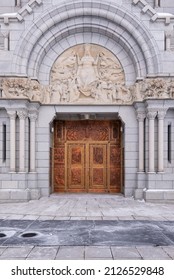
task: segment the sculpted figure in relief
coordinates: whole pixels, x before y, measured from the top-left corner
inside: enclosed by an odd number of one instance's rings
[[[143,98],[168,98],[170,97],[168,91],[167,82],[163,79],[157,78],[159,79],[153,79],[145,80],[142,85]]]
[[[111,53],[105,49],[99,46],[87,44],[76,46],[66,52],[61,56],[58,59],[53,66],[51,73],[51,78],[50,82],[52,90],[51,97],[51,103],[118,103],[119,99],[121,104],[124,100],[126,93],[124,85],[124,72],[117,58]],[[118,90],[116,86],[121,85],[121,90],[125,93],[117,99],[116,96]],[[126,97],[126,102],[131,99]]]
[[[77,77],[77,82],[79,90],[86,96],[90,96],[91,94],[91,89],[96,86],[96,84],[100,77],[99,78],[98,67],[98,56],[94,59],[91,54],[90,51],[90,47],[89,45],[85,45],[85,49],[84,56],[80,59],[78,54],[77,56],[77,66],[78,66],[76,75]]]

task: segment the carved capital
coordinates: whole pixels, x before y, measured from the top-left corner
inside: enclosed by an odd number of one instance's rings
[[[148,111],[147,114],[148,119],[150,120],[154,120],[157,115],[157,111],[155,110],[151,110],[153,111]]]
[[[27,110],[24,109],[22,110],[17,111],[17,114],[20,120],[25,120],[28,114],[27,115]]]
[[[167,110],[168,109],[160,109],[158,112],[158,118],[159,120],[163,120],[165,117]]]
[[[7,113],[9,117],[11,120],[15,120],[16,118],[16,111],[14,110],[7,110]]]
[[[166,34],[166,38],[171,38],[173,34],[173,31],[166,31],[165,36]]]
[[[146,116],[145,112],[137,112],[137,119],[139,122],[143,122]]]
[[[38,112],[34,111],[32,112],[31,110],[28,115],[29,118],[32,123],[32,121],[35,122],[36,121],[38,116]]]
[[[9,36],[9,31],[1,31],[2,34],[4,38],[8,38]]]

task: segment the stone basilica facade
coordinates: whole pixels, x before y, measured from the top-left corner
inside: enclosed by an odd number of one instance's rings
[[[111,193],[115,196],[119,193],[152,202],[174,202],[174,9],[174,4],[172,0],[50,0],[2,0],[0,4],[0,202],[26,201],[57,193]]]

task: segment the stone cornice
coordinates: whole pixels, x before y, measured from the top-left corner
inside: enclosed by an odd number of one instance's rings
[[[39,6],[43,4],[43,0],[30,0],[30,1],[15,13],[10,13],[0,14],[0,21],[3,20],[4,24],[9,24],[10,22],[15,20],[20,22],[24,21],[25,16],[32,13],[36,5],[40,5]],[[157,20],[161,20],[165,22],[167,25],[174,21],[174,15],[169,13],[158,13],[155,8],[154,8],[145,0],[132,0],[132,4],[134,5],[138,5],[140,8],[142,13],[146,13],[151,17],[151,21],[154,22]]]
[[[132,0],[132,2],[134,5],[138,5],[141,9],[141,10],[142,13],[146,13],[151,17],[151,21],[154,22],[157,20],[163,20],[165,23],[167,25],[174,21],[174,14],[166,13],[158,13],[149,3],[148,4],[146,0]]]
[[[33,10],[36,5],[40,5],[39,6],[43,3],[43,0],[30,0],[29,2],[20,9],[19,9],[17,13],[10,13],[0,14],[0,21],[3,20],[4,24],[7,24],[7,26],[10,22],[15,20],[21,22],[24,20],[25,15],[33,13]]]

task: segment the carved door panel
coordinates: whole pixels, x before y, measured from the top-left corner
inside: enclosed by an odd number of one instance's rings
[[[109,188],[109,192],[120,192],[121,188],[121,180],[122,176],[121,167],[121,148],[113,144],[112,143],[109,147],[109,153],[110,155],[109,160],[110,164],[109,173],[109,183],[108,181]]]
[[[107,144],[89,144],[89,192],[106,192],[108,191],[107,184]]]
[[[68,157],[67,164],[68,171],[67,174],[67,191],[72,192],[84,192],[86,191],[85,178],[85,153],[86,155],[85,148],[85,144],[67,144]]]
[[[121,133],[121,122],[119,121],[55,121],[54,138],[54,145],[52,159],[53,157],[54,185],[54,191],[61,192],[120,192],[121,188],[123,175],[122,168],[122,156]]]

